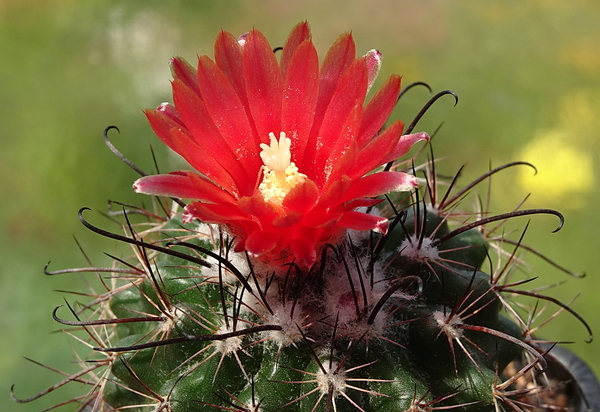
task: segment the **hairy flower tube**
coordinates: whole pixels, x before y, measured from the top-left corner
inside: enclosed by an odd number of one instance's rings
[[[254,30],[238,39],[223,30],[216,39],[214,60],[206,56],[199,56],[197,70],[178,56],[172,59],[174,105],[164,103],[155,110],[145,111],[151,126],[160,139],[187,161],[197,171],[182,171],[143,177],[133,184],[137,192],[192,200],[184,209],[184,220],[189,222],[195,219],[224,226],[235,239],[235,251],[246,251],[255,259],[276,268],[291,261],[302,267],[312,267],[323,244],[336,242],[346,229],[386,232],[389,224],[387,218],[358,211],[381,202],[375,197],[394,191],[409,191],[417,185],[416,177],[399,171],[372,171],[406,154],[417,141],[429,139],[426,133],[402,135],[403,123],[397,120],[384,128],[400,93],[400,76],[391,76],[366,104],[365,97],[377,75],[382,55],[374,49],[358,59],[351,34],[342,34],[328,51],[321,68],[307,23],[300,23],[290,33],[279,59],[262,33]]]

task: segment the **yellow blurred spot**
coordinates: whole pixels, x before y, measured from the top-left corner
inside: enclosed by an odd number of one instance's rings
[[[573,133],[555,130],[538,134],[521,152],[520,158],[533,164],[539,171],[533,176],[530,170],[525,170],[518,176],[519,184],[533,194],[534,198],[553,205],[558,205],[562,208],[580,208],[584,206],[580,195],[585,193],[592,189],[594,184],[593,163],[590,151],[575,145]]]

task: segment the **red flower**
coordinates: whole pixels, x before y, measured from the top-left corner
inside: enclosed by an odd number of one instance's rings
[[[403,124],[398,120],[382,131],[383,125],[392,111],[400,91],[400,77],[392,76],[363,108],[364,99],[380,67],[381,55],[375,50],[357,59],[351,34],[344,34],[332,46],[320,68],[307,23],[300,23],[292,31],[284,46],[279,63],[264,35],[255,29],[238,40],[226,32],[221,32],[215,42],[215,61],[206,56],[199,57],[197,71],[180,57],[172,59],[174,105],[163,104],[156,109],[146,111],[150,124],[160,139],[189,162],[197,171],[182,171],[140,178],[134,185],[136,192],[192,199],[184,211],[184,219],[223,224],[236,240],[236,251],[247,251],[254,257],[275,267],[293,261],[303,267],[309,267],[315,262],[318,251],[326,243],[335,243],[346,229],[388,231],[388,219],[360,212],[356,208],[376,205],[380,200],[373,198],[392,191],[407,191],[417,186],[415,177],[404,173],[391,171],[367,174],[378,167],[405,154],[415,142],[429,138],[425,133],[402,136]]]

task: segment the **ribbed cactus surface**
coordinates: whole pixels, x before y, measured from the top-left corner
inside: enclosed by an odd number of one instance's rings
[[[109,346],[100,350],[119,354],[113,362],[104,393],[104,401],[114,409],[139,405],[133,410],[160,410],[159,404],[173,412],[209,410],[209,405],[222,408],[273,411],[281,409],[300,411],[324,410],[419,411],[431,406],[462,405],[461,410],[490,411],[494,402],[494,390],[506,365],[523,351],[521,327],[507,317],[490,275],[478,270],[486,258],[486,241],[477,229],[471,229],[436,245],[450,230],[446,222],[435,214],[423,212],[417,222],[411,209],[400,212],[397,226],[384,237],[352,233],[327,249],[313,269],[303,271],[291,265],[284,275],[260,271],[227,250],[227,240],[214,226],[191,224],[185,226],[175,216],[138,239],[151,244],[177,243],[184,227],[186,242],[169,250],[195,255],[194,261],[164,252],[146,252],[143,274],[129,279],[111,298],[107,312],[125,322],[117,324]]]
[[[291,410],[296,411],[421,411],[451,409],[463,411],[487,411],[525,399],[544,387],[517,391],[513,379],[544,367],[543,352],[535,347],[505,295],[512,294],[504,278],[507,266],[491,274],[480,269],[490,260],[489,243],[479,224],[481,219],[451,228],[447,220],[455,215],[436,212],[432,205],[413,201],[396,203],[388,234],[349,231],[336,244],[326,245],[314,266],[307,270],[290,263],[280,272],[254,263],[247,253],[233,252],[231,238],[218,226],[195,222],[183,224],[179,213],[138,224],[127,223],[128,236],[114,235],[90,224],[81,210],[81,221],[91,229],[133,245],[135,264],[125,265],[122,271],[115,271],[111,290],[102,295],[94,314],[103,320],[65,321],[55,310],[56,321],[72,325],[84,325],[96,339],[96,351],[106,353],[106,359],[97,363],[105,370],[86,400],[91,410],[180,411],[230,410],[257,411]],[[524,366],[519,372],[506,367],[516,360]]]

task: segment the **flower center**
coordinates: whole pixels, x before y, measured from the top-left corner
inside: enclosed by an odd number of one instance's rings
[[[278,140],[272,132],[269,133],[270,139],[270,144],[260,144],[261,151],[260,155],[264,165],[263,167],[264,175],[263,179],[259,186],[259,189],[265,200],[281,205],[282,201],[292,188],[305,180],[307,176],[299,172],[297,167],[291,160],[291,140],[287,138],[285,132],[281,132]]]

